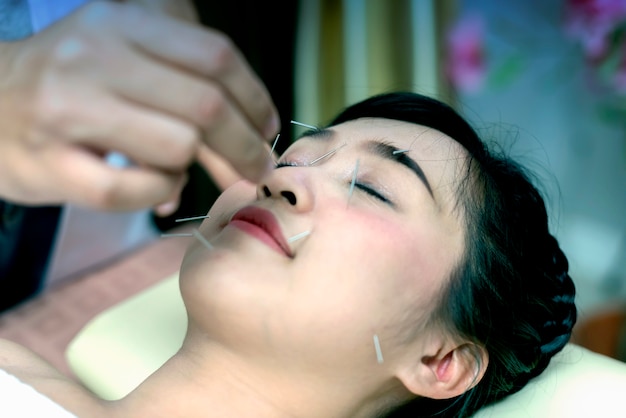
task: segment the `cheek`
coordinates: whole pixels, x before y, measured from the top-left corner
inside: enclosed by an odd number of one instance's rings
[[[414,277],[423,275],[428,269],[429,259],[432,254],[431,239],[428,235],[428,231],[423,231],[412,225],[397,221],[390,221],[382,217],[375,217],[362,215],[353,215],[345,221],[358,225],[347,232],[349,245],[354,249],[352,263],[361,270],[371,271],[379,277],[385,277],[385,284],[406,286],[412,282]]]
[[[329,234],[338,231],[346,236],[332,238],[328,237],[320,237],[325,248],[319,248],[319,252],[324,255],[315,258],[320,262],[317,268],[322,270],[322,276],[330,277],[334,282],[328,285],[337,297],[330,298],[327,302],[341,306],[341,297],[359,301],[351,304],[357,309],[353,312],[342,309],[345,314],[364,316],[373,313],[377,320],[417,311],[424,312],[433,307],[433,301],[447,278],[453,261],[444,248],[447,244],[441,232],[425,223],[420,225],[404,223],[397,220],[391,221],[385,217],[355,212],[343,219],[326,220],[330,227]]]
[[[253,184],[246,181],[240,181],[223,192],[214,203],[208,213],[209,217],[203,221],[199,228],[200,233],[209,241],[212,241],[216,235],[221,231],[232,215],[237,209],[252,201],[255,197],[256,190]],[[209,271],[215,271],[223,264],[229,262],[228,257],[224,257],[219,250],[208,251],[204,244],[195,238],[191,238],[191,242],[185,253],[181,266],[181,276],[186,277],[204,276]]]
[[[355,298],[360,298],[373,309],[390,304],[400,295],[413,290],[415,276],[420,276],[415,245],[416,240],[413,231],[409,231],[400,223],[395,223],[379,217],[354,212],[345,218],[326,221],[329,236],[320,237],[320,244],[319,253],[324,254],[316,258],[321,261],[320,266],[328,277],[332,277],[335,281],[332,285],[336,292]]]

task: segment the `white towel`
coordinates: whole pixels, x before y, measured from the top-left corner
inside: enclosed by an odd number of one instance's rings
[[[35,417],[56,418],[77,418],[76,415],[72,414],[49,398],[40,393],[29,385],[24,383],[14,376],[8,373],[4,370],[0,368],[0,416],[8,418],[31,418]]]

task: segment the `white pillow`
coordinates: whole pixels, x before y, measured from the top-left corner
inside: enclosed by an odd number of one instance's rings
[[[574,344],[569,344],[553,358],[545,371],[530,382],[519,392],[508,397],[496,404],[484,408],[472,417],[476,418],[538,418],[542,417],[565,418],[626,417],[626,363],[593,352]]]
[[[166,361],[180,348],[186,331],[187,317],[178,286],[178,275],[176,274],[101,313],[85,326],[69,345],[66,354],[69,365],[78,378],[89,388],[104,399],[117,399],[123,397]],[[473,418],[495,418],[626,417],[626,363],[595,353],[574,344],[568,344],[563,351],[555,356],[546,370],[519,392],[496,404],[479,411]]]

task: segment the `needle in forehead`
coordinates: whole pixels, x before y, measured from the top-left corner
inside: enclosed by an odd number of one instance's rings
[[[315,130],[319,130],[319,128],[315,126],[299,122],[292,120],[291,119],[290,123],[300,126]]]
[[[330,156],[336,152],[343,147],[347,145],[348,144],[344,143],[343,144],[337,147],[321,156],[315,159],[308,163],[309,166],[313,165],[321,160]]]
[[[273,153],[277,143],[280,136],[280,133],[278,133],[274,141],[270,151],[269,154],[271,157]]]
[[[359,159],[357,159],[353,173],[351,182],[348,194],[348,204],[353,193],[356,182],[357,175],[359,167]]]

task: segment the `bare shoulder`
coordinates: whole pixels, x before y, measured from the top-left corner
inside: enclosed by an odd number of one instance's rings
[[[38,355],[29,349],[19,344],[9,340],[4,339],[0,339],[0,367],[10,373],[15,375],[20,378],[37,377],[55,378],[68,379],[63,374]]]
[[[10,340],[0,339],[0,368],[32,387],[42,394],[50,398],[62,406],[80,416],[87,412],[92,416],[99,415],[97,411],[102,411],[103,402],[76,381],[62,373],[37,354],[25,347]]]
[[[0,367],[12,373],[21,371],[21,370],[34,372],[35,369],[44,368],[50,368],[51,370],[46,370],[49,372],[54,370],[55,369],[35,353],[23,346],[10,340],[0,339]]]

